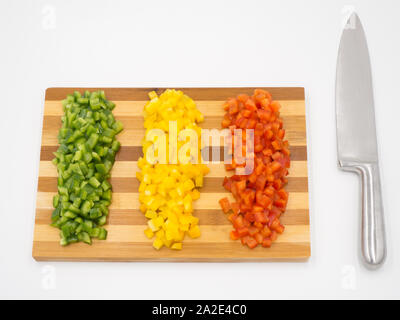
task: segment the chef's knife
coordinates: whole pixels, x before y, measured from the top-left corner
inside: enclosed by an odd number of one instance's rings
[[[366,38],[359,17],[354,12],[350,17],[342,34],[337,61],[336,86],[336,114],[338,163],[342,170],[355,172],[360,175],[362,183],[362,210],[361,233],[361,248],[364,262],[371,267],[376,267],[382,264],[386,256],[386,245],[379,168],[372,81],[370,62]]]

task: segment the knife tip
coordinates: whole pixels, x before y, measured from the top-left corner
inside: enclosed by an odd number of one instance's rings
[[[344,29],[356,29],[359,24],[360,24],[360,20],[358,14],[354,11],[352,11],[348,16],[348,17],[345,24]]]
[[[357,13],[355,12],[357,11],[352,11],[350,14],[349,19],[353,19],[351,18],[356,19],[358,18],[358,17]]]

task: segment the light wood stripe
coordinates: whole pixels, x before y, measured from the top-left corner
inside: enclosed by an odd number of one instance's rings
[[[155,252],[150,241],[145,242],[127,243],[117,243],[98,240],[94,239],[92,246],[82,243],[77,243],[73,245],[65,247],[60,247],[59,243],[55,242],[39,241],[41,242],[34,241],[33,250],[33,255],[37,261],[43,261],[51,260],[56,261],[122,261],[169,262],[231,262],[274,261],[291,261],[294,259],[302,261],[311,255],[309,242],[275,243],[272,247],[267,249],[260,247],[250,250],[246,247],[242,246],[239,241],[235,241],[224,243],[217,242],[213,243],[190,242],[184,244],[184,250],[178,251],[163,248],[159,251]]]
[[[112,203],[109,208],[128,209],[139,209],[139,193],[120,193],[114,192],[112,196]],[[226,197],[232,201],[234,197],[230,194],[224,193],[209,193],[211,194],[204,195],[199,199],[194,202],[193,209],[219,209],[220,207],[218,202],[221,198]],[[308,209],[308,192],[292,192],[290,195],[287,207],[288,210],[295,209]],[[54,192],[37,192],[37,208],[52,208],[52,199],[54,195]]]
[[[143,226],[133,225],[109,225],[105,227],[108,231],[107,242],[115,242],[119,243],[134,242],[149,242],[143,231],[144,230]],[[232,229],[232,226],[226,225],[203,225],[201,227],[201,237],[196,239],[191,239],[189,236],[185,237],[184,243],[197,242],[201,241],[201,243],[223,243],[230,242],[229,233]],[[305,242],[309,241],[309,234],[308,236],[309,225],[289,225],[285,227],[285,232],[278,237],[275,243]],[[37,225],[34,235],[35,241],[55,242],[59,243],[59,230],[48,225]]]
[[[111,174],[113,178],[135,178],[138,170],[137,161],[117,161],[114,165]],[[307,178],[307,161],[292,161],[291,165],[289,178],[298,178],[302,177]],[[39,172],[39,177],[58,177],[57,170],[55,166],[51,161],[40,161]],[[221,177],[230,176],[232,173],[232,171],[226,171],[223,163],[215,164],[211,163],[207,165],[210,169],[210,171],[205,178],[217,177]]]

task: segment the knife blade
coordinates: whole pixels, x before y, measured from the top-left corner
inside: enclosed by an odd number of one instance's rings
[[[379,169],[377,140],[375,120],[373,89],[370,61],[365,34],[358,15],[354,12],[349,18],[341,37],[337,61],[336,82],[336,114],[337,136],[337,147],[339,167],[343,170],[354,172],[360,175],[362,184],[361,248],[363,259],[367,266],[376,267],[382,264],[386,256],[386,246]]]

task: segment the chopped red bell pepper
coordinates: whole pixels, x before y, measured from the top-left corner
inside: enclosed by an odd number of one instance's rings
[[[224,178],[223,185],[226,190],[231,192],[236,201],[232,203],[226,198],[220,200],[222,210],[226,213],[232,211],[228,218],[232,223],[235,229],[231,232],[230,237],[233,240],[241,239],[243,245],[254,248],[258,245],[269,248],[279,233],[284,232],[284,227],[280,222],[280,216],[286,210],[289,194],[284,188],[287,183],[288,168],[290,168],[290,153],[288,140],[284,140],[286,131],[283,127],[283,122],[279,112],[281,106],[279,102],[273,101],[270,92],[257,88],[252,96],[242,94],[228,100],[223,107],[226,113],[222,122],[222,127],[232,130],[242,129],[241,149],[235,150],[237,143],[236,139],[228,152],[239,151],[243,157],[246,157],[246,129],[254,129],[254,170],[246,175],[235,175]],[[245,166],[244,164],[236,163],[233,159],[231,164],[226,165],[226,170],[234,170]]]

